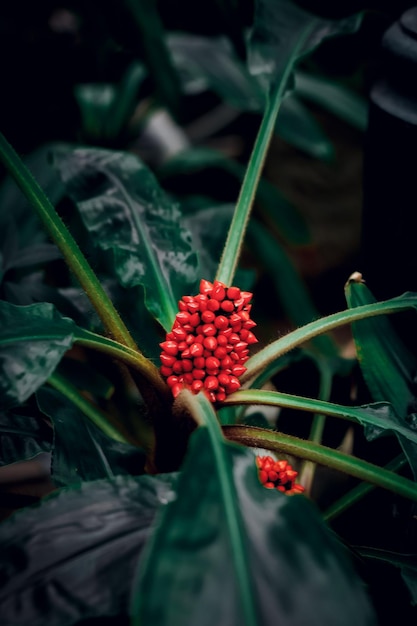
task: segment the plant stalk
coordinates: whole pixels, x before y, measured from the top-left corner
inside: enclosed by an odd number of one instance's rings
[[[0,132],[0,158],[15,181],[37,213],[51,238],[60,250],[68,266],[74,273],[98,314],[107,332],[120,343],[138,352],[137,346],[115,308],[112,302],[69,231],[51,203],[33,176],[4,136]]]
[[[252,447],[269,449],[275,452],[289,454],[299,458],[306,459],[352,476],[417,502],[417,484],[388,470],[372,464],[368,462],[333,449],[278,432],[269,431],[259,428],[243,426],[224,426],[223,431],[227,439]]]

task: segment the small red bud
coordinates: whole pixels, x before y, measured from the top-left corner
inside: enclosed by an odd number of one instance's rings
[[[220,308],[224,311],[230,313],[234,311],[234,303],[229,300],[223,300],[221,303]]]
[[[173,374],[173,369],[170,367],[162,365],[160,369],[161,376],[168,377]]]
[[[202,344],[200,343],[193,343],[190,347],[190,355],[193,357],[201,357],[203,353],[204,349]]]
[[[183,384],[179,383],[176,383],[172,388],[172,393],[175,399],[177,397],[184,387],[183,388]]]
[[[205,367],[205,358],[201,357],[196,357],[193,362],[194,368],[203,370]]]
[[[200,315],[196,312],[191,315],[189,319],[189,324],[193,327],[197,327],[200,323]]]
[[[178,344],[174,341],[166,341],[159,344],[162,349],[169,355],[173,355],[175,356],[178,352]]]
[[[189,302],[187,306],[189,312],[192,314],[200,310],[200,306],[198,302]]]
[[[237,364],[237,365],[232,366],[232,374],[237,377],[241,376],[242,374],[246,372],[246,368],[242,365]]]
[[[202,390],[204,386],[204,385],[202,381],[203,380],[194,379],[191,385],[192,390],[195,394]]]
[[[240,289],[236,287],[229,287],[227,291],[227,297],[231,300],[235,300],[239,298],[240,298],[241,294],[240,293]]]
[[[220,367],[220,362],[217,358],[213,356],[209,356],[206,360],[206,365],[207,369],[216,369]]]
[[[176,314],[176,320],[181,324],[187,324],[189,321],[189,317],[190,317],[189,313],[184,311],[180,311],[180,312]]]
[[[168,353],[163,352],[160,356],[160,359],[163,365],[170,367],[174,364],[176,360],[175,356],[167,354]]]
[[[202,380],[204,379],[206,374],[205,370],[201,369],[193,369],[192,373],[194,379]]]
[[[241,386],[239,381],[236,377],[232,376],[231,376],[228,384],[226,388],[227,393],[232,393],[238,390]]]
[[[215,318],[216,317],[213,311],[207,310],[203,312],[201,316],[201,320],[205,323],[212,323]]]
[[[213,336],[209,336],[204,338],[203,342],[203,346],[207,349],[211,351],[215,350],[218,344],[218,339],[215,339],[217,338]]]
[[[174,374],[181,374],[183,371],[182,361],[178,360],[174,363],[172,370],[173,369]]]
[[[219,384],[217,377],[213,376],[209,376],[205,379],[204,383],[204,387],[208,390],[210,391],[214,390],[218,388]]]
[[[186,372],[191,372],[193,369],[193,363],[191,360],[183,359],[182,362],[183,371]]]
[[[202,294],[206,295],[210,294],[213,288],[213,284],[210,282],[204,279],[203,278],[200,282],[200,294]]]
[[[205,324],[202,331],[203,335],[207,337],[210,336],[214,336],[216,333],[217,332],[215,326],[212,324]]]
[[[218,310],[219,310],[220,306],[219,300],[211,299],[207,302],[207,309],[214,312]]]
[[[215,327],[220,330],[225,330],[229,325],[229,320],[224,316],[220,315],[215,318],[214,323]]]

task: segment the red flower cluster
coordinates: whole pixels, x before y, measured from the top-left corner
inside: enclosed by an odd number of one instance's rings
[[[303,486],[294,482],[298,474],[286,460],[275,461],[271,456],[256,456],[256,463],[259,470],[259,477],[262,484],[269,489],[277,489],[278,491],[285,492],[287,496],[301,493],[305,490]]]
[[[194,393],[204,390],[212,402],[221,402],[230,394],[240,388],[239,378],[246,370],[244,364],[248,358],[248,345],[257,342],[256,336],[250,330],[257,325],[250,317],[252,294],[235,287],[228,287],[219,281],[210,282],[206,280],[200,280],[200,294],[193,296],[184,296],[179,302],[179,309],[172,329],[166,336],[166,340],[159,345],[163,350],[160,356],[162,365],[160,369],[162,375],[166,378],[175,398],[185,386]]]

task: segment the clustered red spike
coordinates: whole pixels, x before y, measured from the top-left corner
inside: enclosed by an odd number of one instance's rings
[[[184,296],[179,302],[179,309],[172,330],[167,333],[165,341],[160,344],[162,351],[160,372],[166,378],[174,396],[178,395],[183,388],[188,388],[194,393],[204,390],[212,403],[223,402],[227,396],[240,388],[239,378],[246,370],[244,364],[248,359],[249,345],[258,342],[252,330],[257,325],[250,317],[252,293],[242,291],[237,287],[228,287],[220,281],[201,280],[199,294],[195,296]]]
[[[269,489],[274,489],[283,492],[287,495],[293,495],[303,493],[305,489],[302,485],[294,483],[298,474],[286,460],[276,460],[269,456],[256,456],[256,462],[259,472],[259,479],[264,486]]]

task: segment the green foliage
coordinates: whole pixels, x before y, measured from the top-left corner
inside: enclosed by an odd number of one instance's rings
[[[0,134],[0,158],[9,173],[0,189],[0,468],[50,452],[53,494],[0,523],[0,612],[4,626],[89,624],[99,620],[174,626],[204,624],[369,625],[378,623],[365,585],[369,584],[377,606],[379,589],[351,559],[349,532],[330,530],[320,509],[331,503],[330,511],[348,514],[364,543],[369,543],[364,520],[377,529],[399,507],[401,520],[409,525],[417,498],[415,484],[402,458],[417,472],[415,392],[416,358],[397,338],[386,316],[417,308],[417,294],[409,293],[378,303],[363,284],[350,282],[346,289],[348,309],[324,316],[308,284],[286,252],[301,253],[314,243],[309,227],[296,206],[262,172],[274,133],[326,167],[337,166],[338,153],[316,119],[316,106],[360,131],[366,129],[366,98],[337,76],[328,77],[314,54],[328,38],[355,33],[361,28],[362,14],[334,21],[308,12],[290,0],[256,0],[252,17],[238,2],[212,2],[208,7],[216,23],[215,36],[190,27],[179,7],[180,27],[162,4],[127,1],[77,9],[74,41],[86,43],[83,27],[97,27],[92,66],[70,84],[80,119],[72,143],[56,132],[57,143],[39,147],[23,160]],[[246,363],[239,390],[213,405],[205,394],[182,389],[174,400],[160,368],[160,346],[178,314],[178,300],[198,292],[200,279],[220,281],[254,293],[252,313],[260,346]],[[259,479],[255,455],[268,453],[289,461],[298,471],[300,460],[319,465],[310,491],[293,497],[265,487]],[[415,562],[403,555],[416,552],[409,532],[400,532],[378,548],[363,548],[364,559],[381,558],[400,570],[415,600]],[[369,497],[361,482],[379,487],[383,513],[369,508],[363,516],[353,505]],[[346,357],[337,331],[351,324],[358,358]],[[242,123],[243,129],[212,127],[212,109]],[[248,120],[260,128],[249,157],[251,135],[245,125]],[[309,414],[315,415],[309,436],[302,427]],[[156,110],[162,111],[165,126],[154,128]],[[337,472],[335,486],[328,488],[326,471]],[[280,317],[294,330],[282,333]],[[351,434],[353,445],[346,450],[345,433]]]

